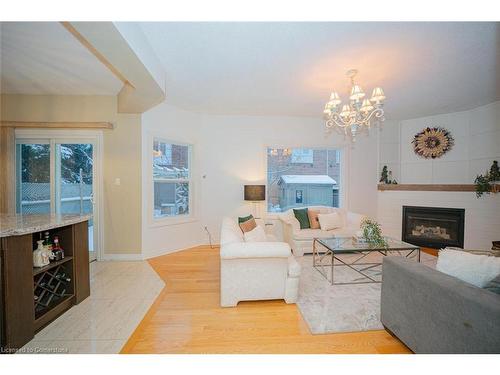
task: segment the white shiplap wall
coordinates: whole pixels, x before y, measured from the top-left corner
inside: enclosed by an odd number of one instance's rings
[[[468,111],[395,122],[387,122],[379,135],[379,173],[385,164],[393,172],[393,176],[400,183],[441,184],[471,184],[478,173],[484,173],[490,166],[493,160],[500,160],[500,101]],[[402,205],[464,208],[466,212],[465,227],[465,248],[491,248],[491,240],[500,240],[500,194],[487,196],[479,199],[472,192],[405,192],[386,191],[378,193],[378,218],[385,232],[400,239],[401,234]],[[414,154],[411,142],[415,134],[427,126],[442,126],[449,130],[455,139],[455,147],[441,158],[433,160],[423,159]]]

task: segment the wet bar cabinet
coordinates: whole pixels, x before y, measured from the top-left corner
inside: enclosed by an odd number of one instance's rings
[[[3,353],[13,353],[30,341],[36,333],[70,308],[87,298],[90,294],[88,238],[88,221],[91,216],[77,215],[6,215],[0,214],[0,348]],[[64,251],[64,258],[42,267],[33,267],[33,252],[37,246],[37,242],[47,230],[52,238],[58,235],[60,246]]]

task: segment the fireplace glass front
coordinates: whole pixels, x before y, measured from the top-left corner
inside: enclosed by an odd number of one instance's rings
[[[448,246],[458,247],[463,248],[464,238],[464,209],[449,208],[429,207],[403,206],[403,230],[402,237],[403,241],[419,246],[434,248],[442,248]]]

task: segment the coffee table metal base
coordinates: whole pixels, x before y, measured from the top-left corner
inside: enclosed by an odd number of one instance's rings
[[[313,242],[313,267],[332,285],[349,285],[362,284],[381,283],[381,280],[377,280],[364,272],[382,265],[382,261],[378,262],[370,262],[360,263],[365,257],[372,253],[378,253],[385,257],[391,253],[396,253],[409,259],[416,251],[417,261],[420,262],[420,248],[404,250],[378,249],[377,250],[353,249],[348,252],[350,254],[355,254],[359,255],[357,258],[350,262],[345,261],[335,254],[335,252],[314,239]],[[363,277],[369,280],[364,281],[342,282],[334,282],[334,271],[335,267],[347,267],[354,271]],[[324,248],[324,252],[319,252],[317,247],[318,245]],[[325,264],[324,260],[330,260],[330,262]],[[361,268],[357,268],[354,266],[361,266]],[[407,252],[407,254],[402,254],[402,252]],[[345,252],[341,254],[348,254]]]

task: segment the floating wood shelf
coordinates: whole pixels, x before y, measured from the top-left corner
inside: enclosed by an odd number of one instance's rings
[[[378,184],[378,190],[381,191],[436,191],[459,192],[475,192],[476,188],[474,184]]]

